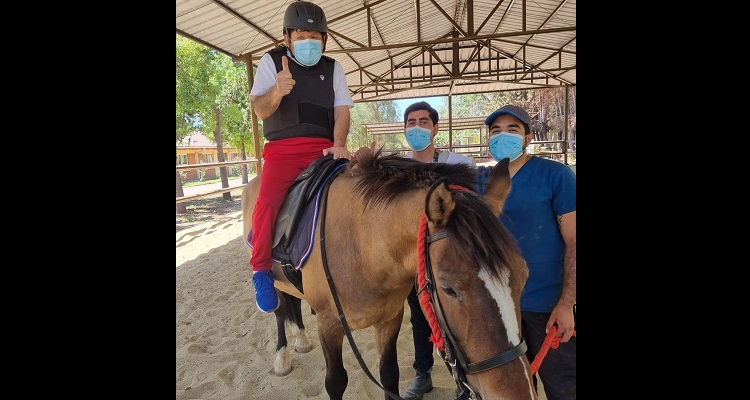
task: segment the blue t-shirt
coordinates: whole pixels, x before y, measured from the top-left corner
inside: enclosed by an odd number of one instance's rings
[[[576,210],[576,176],[566,165],[555,161],[532,156],[513,177],[511,183],[511,190],[504,204],[500,220],[509,230],[517,241],[529,269],[529,276],[521,296],[521,311],[552,312],[560,297],[563,281],[563,264],[565,245],[558,226],[557,217]],[[492,167],[476,167],[481,176],[478,192],[482,194]]]

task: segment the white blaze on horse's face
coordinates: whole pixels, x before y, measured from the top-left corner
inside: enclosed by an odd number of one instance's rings
[[[510,271],[506,269],[500,273],[501,278],[499,282],[492,277],[484,268],[480,269],[479,278],[484,282],[485,286],[497,304],[503,324],[507,331],[507,337],[513,346],[518,345],[521,340],[521,333],[516,319],[516,315],[515,311],[516,307],[513,301],[510,285]]]

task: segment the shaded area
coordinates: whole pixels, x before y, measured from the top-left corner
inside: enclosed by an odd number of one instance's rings
[[[232,195],[232,200],[224,200],[221,194],[216,196],[198,199],[187,202],[187,213],[183,214],[176,214],[176,232],[202,224],[214,221],[218,218],[224,218],[228,214],[241,211],[241,196]]]

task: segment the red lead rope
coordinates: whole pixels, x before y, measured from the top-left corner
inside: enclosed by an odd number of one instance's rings
[[[556,325],[552,327],[547,334],[540,350],[536,356],[530,367],[532,375],[536,373],[540,366],[550,347],[554,349],[558,348],[562,337],[555,337],[557,329]],[[576,336],[576,332],[574,331],[572,336]]]
[[[422,212],[417,241],[418,262],[417,275],[418,294],[420,304],[431,328],[432,334],[429,340],[434,343],[436,347],[441,353],[445,351],[445,343],[441,334],[440,328],[430,302],[430,294],[426,287],[426,251],[425,247],[428,228],[426,215]],[[454,190],[469,191],[465,187],[457,185],[449,185],[450,189]]]
[[[445,344],[441,334],[440,329],[430,302],[430,295],[428,290],[426,290],[426,280],[425,251],[427,228],[427,221],[425,213],[421,214],[420,227],[417,240],[418,261],[417,276],[418,291],[420,296],[419,301],[421,305],[432,331],[432,335],[430,337],[430,341],[434,343],[440,352],[444,352]]]

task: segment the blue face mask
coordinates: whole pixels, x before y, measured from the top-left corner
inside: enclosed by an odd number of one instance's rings
[[[409,146],[411,148],[415,151],[422,151],[430,145],[431,141],[431,130],[417,126],[415,126],[410,128],[406,129],[406,139]]]
[[[499,161],[505,158],[508,158],[513,161],[520,157],[523,152],[524,136],[517,134],[505,132],[501,132],[494,135],[489,138],[489,150],[494,160]]]
[[[300,63],[305,66],[313,66],[317,64],[321,57],[322,53],[322,41],[314,39],[306,39],[304,40],[298,40],[294,42],[294,55],[297,60]]]

